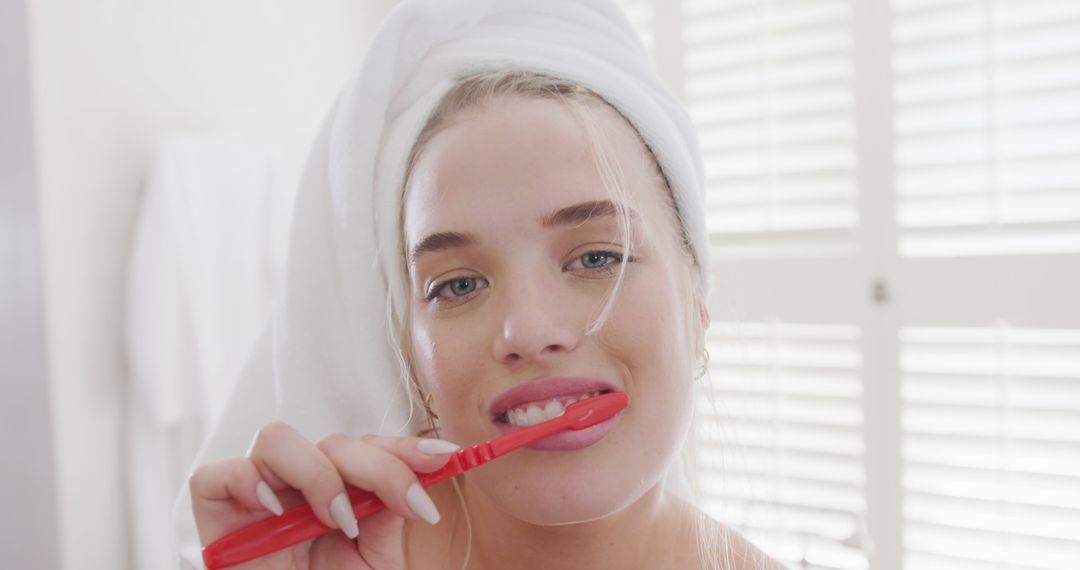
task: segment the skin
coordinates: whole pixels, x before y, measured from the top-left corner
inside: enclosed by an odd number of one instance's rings
[[[671,544],[692,552],[691,533],[672,533],[687,523],[687,507],[665,494],[662,479],[688,432],[692,405],[689,311],[697,306],[681,279],[692,279],[691,260],[679,247],[678,226],[652,159],[625,120],[607,106],[589,106],[612,145],[612,158],[620,163],[628,186],[625,204],[634,210],[631,244],[622,243],[614,216],[598,216],[570,225],[546,227],[540,222],[553,211],[584,202],[608,200],[583,131],[567,108],[552,100],[507,98],[434,136],[415,166],[406,192],[404,230],[408,252],[427,236],[439,232],[470,233],[474,243],[425,253],[411,265],[411,348],[417,375],[433,394],[443,438],[466,445],[500,435],[487,412],[494,397],[514,385],[549,376],[579,375],[605,378],[630,395],[631,404],[613,430],[594,446],[574,451],[541,451],[525,449],[465,475],[464,495],[474,529],[471,567],[560,568],[658,567],[670,562]],[[601,332],[587,337],[585,330],[602,307],[621,261],[604,251],[615,252],[629,266],[615,307]],[[441,538],[422,528],[417,544],[448,544],[452,530],[446,527]],[[441,513],[459,511],[457,497],[444,491],[436,497]],[[664,553],[655,565],[647,562],[656,553]],[[422,547],[416,546],[412,556],[423,559]]]

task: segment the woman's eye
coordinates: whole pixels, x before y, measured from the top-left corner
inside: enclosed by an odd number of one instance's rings
[[[598,268],[607,265],[608,261],[613,257],[606,252],[590,252],[580,257],[585,268]]]
[[[447,285],[452,293],[457,296],[462,296],[472,292],[472,291],[476,289],[476,280],[472,278],[468,278],[464,279],[457,279],[452,281]]]
[[[462,278],[456,278],[437,283],[431,287],[430,292],[426,299],[430,301],[439,300],[439,302],[452,301],[466,296],[481,288],[486,287],[486,281],[475,277],[464,277]]]
[[[588,252],[580,256],[571,264],[572,266],[580,262],[582,268],[588,270],[602,270],[616,263],[623,261],[623,255],[612,251],[598,251]]]

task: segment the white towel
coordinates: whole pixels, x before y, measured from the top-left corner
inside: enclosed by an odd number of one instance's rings
[[[392,349],[407,291],[398,239],[398,210],[408,153],[433,108],[458,79],[477,72],[509,68],[536,71],[576,81],[601,95],[633,123],[655,154],[669,182],[701,270],[702,287],[707,290],[709,273],[703,202],[703,168],[696,132],[685,110],[658,79],[648,53],[623,13],[609,0],[404,0],[390,13],[325,120],[308,161],[296,205],[282,297],[276,300],[272,324],[265,330],[219,424],[198,455],[198,464],[243,454],[259,427],[280,418],[314,441],[331,432],[403,435],[421,428],[422,411],[411,418],[406,381]],[[176,526],[183,557],[191,566],[201,567],[200,549],[186,487],[176,503]]]
[[[258,145],[216,137],[174,136],[163,139],[155,148],[144,183],[139,215],[128,272],[126,346],[129,374],[127,406],[127,444],[128,502],[132,533],[132,556],[137,568],[167,568],[175,563],[171,517],[176,489],[182,485],[211,420],[221,411],[246,355],[265,322],[271,303],[271,292],[283,265],[282,220],[293,192],[281,179],[271,151]]]

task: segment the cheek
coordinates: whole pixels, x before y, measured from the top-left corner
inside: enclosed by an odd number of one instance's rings
[[[474,409],[478,400],[475,393],[478,385],[476,379],[481,378],[482,359],[475,357],[483,349],[479,335],[466,333],[470,328],[456,324],[452,325],[434,320],[430,322],[413,322],[411,334],[415,369],[421,384],[434,395],[434,409],[440,420],[440,425],[451,429],[461,422],[464,413],[475,419]]]
[[[613,314],[620,320],[612,329],[620,336],[623,343],[645,351],[654,359],[658,357],[668,364],[678,364],[686,354],[686,341],[684,309],[673,280],[666,275],[667,271],[651,267],[648,274],[641,275],[626,287],[617,302]]]
[[[649,408],[668,417],[688,415],[692,404],[691,366],[688,360],[689,353],[685,309],[671,270],[651,267],[648,272],[636,276],[632,283],[628,280],[616,304],[609,325],[603,328],[609,335],[606,344],[627,367],[633,383],[630,387],[640,397],[650,402]]]
[[[433,320],[427,321],[413,321],[411,333],[413,353],[416,358],[417,367],[422,373],[422,378],[431,389],[444,389],[453,383],[449,376],[455,373],[463,365],[471,360],[467,355],[476,354],[478,340],[476,335],[467,334],[468,327],[463,327]]]

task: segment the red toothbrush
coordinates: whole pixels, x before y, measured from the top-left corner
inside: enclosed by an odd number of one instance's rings
[[[625,408],[630,400],[625,392],[612,392],[583,400],[570,405],[561,416],[456,452],[445,466],[434,472],[417,475],[421,485],[427,488],[529,444],[566,429],[579,430],[592,426],[614,416]],[[327,526],[317,519],[309,505],[305,504],[291,509],[281,515],[265,519],[218,539],[203,549],[203,560],[209,570],[216,570],[243,563],[315,538],[336,529]],[[386,506],[371,492],[347,486],[347,491],[356,519],[363,519]]]

